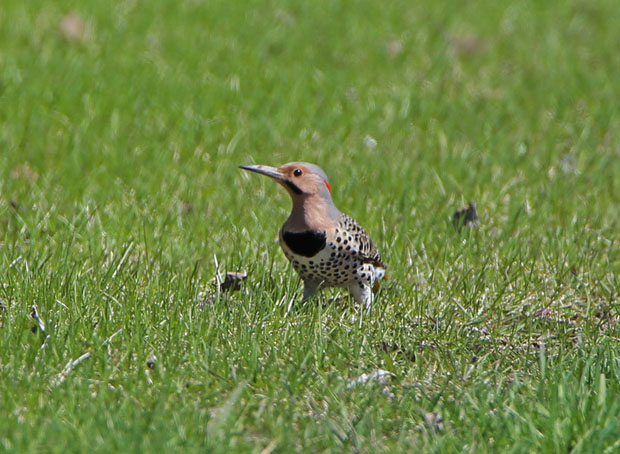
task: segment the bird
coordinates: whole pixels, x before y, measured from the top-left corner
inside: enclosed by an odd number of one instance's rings
[[[378,250],[365,230],[351,217],[339,211],[333,202],[330,183],[325,172],[317,165],[305,162],[291,162],[278,167],[263,165],[244,165],[239,167],[244,170],[257,173],[271,178],[284,187],[292,198],[292,211],[279,232],[279,241],[285,255],[304,283],[303,301],[307,300],[319,290],[327,287],[346,288],[357,303],[369,310],[373,303],[378,281],[384,278],[386,267]]]

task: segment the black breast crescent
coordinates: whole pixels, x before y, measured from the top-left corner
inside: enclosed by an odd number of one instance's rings
[[[326,243],[326,235],[324,231],[320,230],[310,230],[302,232],[290,232],[284,231],[282,234],[283,239],[286,244],[294,254],[306,257],[312,257],[325,247]]]

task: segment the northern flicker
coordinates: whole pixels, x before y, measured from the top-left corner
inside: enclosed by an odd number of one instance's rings
[[[292,162],[276,168],[262,165],[240,166],[240,168],[265,175],[273,179],[284,187],[292,198],[292,211],[279,233],[280,244],[286,256],[304,282],[304,301],[322,287],[339,287],[348,289],[356,302],[370,308],[374,298],[373,288],[376,281],[383,278],[385,274],[385,266],[377,249],[365,231],[355,220],[339,211],[333,203],[330,184],[324,171],[316,165],[302,162]]]

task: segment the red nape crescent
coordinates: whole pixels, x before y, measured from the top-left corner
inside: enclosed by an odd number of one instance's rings
[[[325,180],[323,180],[326,186],[330,193],[331,193],[331,187],[328,181],[324,179]]]

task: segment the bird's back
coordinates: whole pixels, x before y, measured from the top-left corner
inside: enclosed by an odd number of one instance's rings
[[[385,268],[381,255],[369,236],[360,224],[351,217],[343,213],[338,224],[338,231],[343,233],[337,237],[336,241],[340,236],[343,247],[343,250],[358,256],[362,262],[371,264],[376,267]]]

